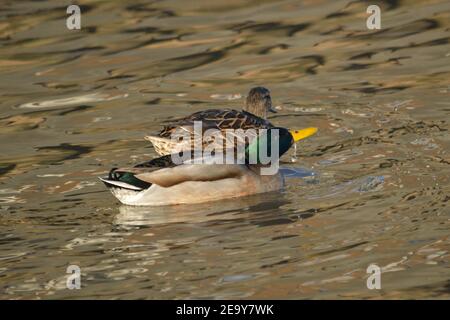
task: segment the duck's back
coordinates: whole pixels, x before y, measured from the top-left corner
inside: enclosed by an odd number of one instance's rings
[[[236,138],[239,143],[249,143],[257,134],[258,129],[267,129],[273,127],[270,122],[251,113],[232,109],[208,109],[210,110],[199,111],[165,126],[158,134],[144,137],[152,143],[156,152],[160,155],[166,155],[192,149],[199,145],[203,148],[207,146],[214,146],[218,150],[227,146],[226,140],[233,144]],[[218,140],[203,139],[204,132],[209,129],[214,129],[219,131],[222,135],[227,136],[224,144]],[[241,133],[233,130],[244,130],[247,136],[241,137]],[[201,133],[196,130],[196,124],[200,124]],[[237,137],[232,133],[238,133]]]
[[[177,129],[193,127],[195,122],[201,121],[203,129],[216,129],[220,130],[235,129],[241,129],[245,130],[250,129],[254,129],[269,128],[274,126],[270,122],[251,113],[244,111],[240,111],[232,109],[208,109],[210,110],[205,110],[194,113],[184,118],[180,119],[174,123],[164,127],[158,136],[163,137],[170,137]]]

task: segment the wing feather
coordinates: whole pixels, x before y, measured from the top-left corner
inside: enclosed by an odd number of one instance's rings
[[[156,171],[140,173],[135,175],[136,178],[145,182],[158,185],[164,187],[168,187],[188,181],[212,181],[229,178],[236,178],[241,176],[245,171],[245,165],[225,164],[185,164],[170,168],[161,169]]]

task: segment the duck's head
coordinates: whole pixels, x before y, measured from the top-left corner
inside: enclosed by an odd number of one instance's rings
[[[295,143],[312,135],[316,133],[318,129],[313,127],[302,129],[294,130],[290,130],[285,128],[279,127],[275,127],[269,129],[263,134],[259,136],[247,147],[246,152],[246,158],[249,159],[252,157],[255,157],[252,159],[257,159],[257,162],[260,162],[260,152],[267,152],[267,156],[271,157],[274,150],[276,150],[273,145],[274,143],[278,144],[278,154],[273,155],[277,159],[287,152],[291,146]],[[278,135],[274,135],[275,132]]]
[[[253,87],[249,92],[246,99],[246,104],[244,110],[264,119],[268,118],[267,117],[267,112],[272,112],[276,113],[272,106],[272,102],[270,92],[267,88],[263,87]]]

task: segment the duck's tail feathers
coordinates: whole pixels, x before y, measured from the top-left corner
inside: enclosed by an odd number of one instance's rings
[[[155,142],[159,142],[163,141],[165,142],[169,140],[171,140],[165,137],[164,137],[149,135],[147,136],[145,136],[144,139],[149,141],[153,143]]]
[[[145,139],[146,140],[151,142],[156,152],[160,155],[167,155],[172,153],[172,150],[174,150],[176,146],[176,143],[174,142],[169,138],[150,135],[144,137]]]
[[[109,188],[114,187],[118,188],[131,190],[135,191],[139,191],[143,190],[143,189],[133,185],[129,184],[125,182],[120,181],[112,180],[105,178],[99,177],[100,180]]]

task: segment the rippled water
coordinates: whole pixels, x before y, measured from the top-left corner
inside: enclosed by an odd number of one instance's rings
[[[70,1],[3,1],[0,5],[0,260],[0,298],[148,298],[449,298],[449,218],[450,10],[449,1],[378,1],[382,10],[382,30],[366,30],[366,2],[349,1],[226,1],[82,1],[82,30],[72,31],[65,29],[66,7]],[[269,120],[278,125],[290,127],[317,126],[320,133],[299,145],[297,163],[289,163],[293,152],[284,158],[288,175],[286,188],[281,192],[199,205],[147,208],[121,206],[97,179],[112,167],[130,165],[156,155],[143,137],[174,118],[210,107],[242,107],[247,90],[254,85],[268,86],[279,112]],[[82,267],[82,290],[66,290],[66,267],[72,263]],[[367,267],[373,263],[382,267],[382,290],[367,290]]]

